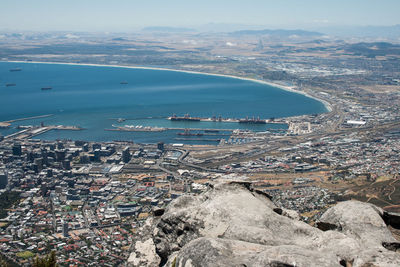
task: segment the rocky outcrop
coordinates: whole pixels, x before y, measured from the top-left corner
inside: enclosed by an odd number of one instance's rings
[[[275,206],[266,194],[252,190],[249,183],[231,181],[212,185],[208,191],[196,196],[187,195],[174,200],[154,223],[150,241],[140,240],[134,246],[141,250],[132,252],[131,266],[172,266],[176,267],[191,266],[400,266],[400,254],[395,252],[399,244],[391,234],[382,218],[384,211],[372,205],[355,201],[343,202],[327,210],[319,223],[320,229],[311,226],[299,220],[296,212],[283,209]],[[140,261],[137,255],[143,255],[151,260]],[[152,251],[158,254],[156,260]]]

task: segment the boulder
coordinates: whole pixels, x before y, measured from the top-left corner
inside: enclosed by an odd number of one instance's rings
[[[185,195],[171,202],[164,212],[153,224],[152,238],[161,266],[294,266],[400,266],[400,254],[393,251],[397,250],[397,242],[391,234],[382,218],[384,212],[373,205],[354,201],[343,202],[327,210],[318,224],[323,230],[311,226],[299,220],[297,213],[275,206],[266,194],[253,190],[248,182],[227,181],[210,185],[209,190],[199,195]],[[147,266],[154,266],[155,261]]]

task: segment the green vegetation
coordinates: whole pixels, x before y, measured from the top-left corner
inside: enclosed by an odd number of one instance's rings
[[[56,267],[58,266],[56,258],[56,254],[55,251],[51,251],[51,253],[46,256],[42,258],[39,258],[37,255],[36,258],[33,260],[32,265],[34,267]]]
[[[22,251],[20,252],[19,252],[16,254],[18,258],[19,257],[24,259],[28,259],[31,258],[35,256],[35,254],[29,251]]]
[[[15,203],[20,200],[20,193],[11,191],[7,191],[0,195],[0,219],[7,217],[7,209],[9,209]]]
[[[72,211],[72,207],[68,205],[62,207],[63,211]]]

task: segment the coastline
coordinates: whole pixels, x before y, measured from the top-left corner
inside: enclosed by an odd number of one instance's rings
[[[219,74],[211,73],[196,71],[185,70],[164,68],[156,67],[132,66],[103,64],[81,63],[55,62],[29,61],[0,61],[0,62],[15,63],[25,63],[46,64],[69,65],[83,66],[102,67],[110,67],[132,69],[139,69],[158,70],[167,71],[182,72],[186,73],[195,74],[215,76],[224,77],[242,80],[254,82],[267,85],[281,89],[287,91],[294,93],[300,94],[313,99],[317,100],[323,104],[328,113],[332,111],[331,104],[325,100],[316,97],[311,95],[306,92],[297,90],[290,86],[285,86],[283,85],[256,79],[236,76],[227,74]]]

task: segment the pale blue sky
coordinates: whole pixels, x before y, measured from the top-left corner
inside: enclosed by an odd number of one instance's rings
[[[326,25],[389,25],[400,24],[400,0],[198,0],[194,1],[188,0],[0,0],[0,30],[71,30],[94,31],[127,31],[147,26],[180,26],[190,27],[210,23],[229,23],[255,25],[264,25],[269,27],[296,28],[305,28]]]

